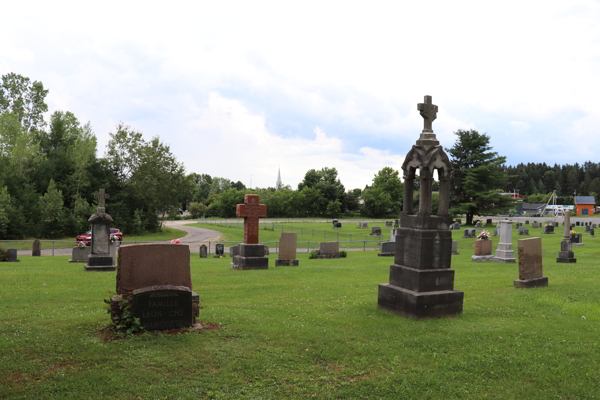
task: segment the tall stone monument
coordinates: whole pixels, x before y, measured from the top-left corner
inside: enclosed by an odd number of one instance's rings
[[[567,211],[564,216],[564,236],[561,242],[561,249],[559,253],[559,256],[556,260],[557,263],[576,263],[576,259],[574,254],[572,250],[572,245],[570,233],[571,226],[570,221],[570,215]]]
[[[116,268],[113,262],[113,258],[110,252],[110,227],[113,220],[111,216],[105,212],[105,199],[110,197],[101,188],[99,193],[94,195],[99,199],[99,205],[96,213],[91,216],[88,220],[92,225],[92,237],[91,252],[88,256],[88,261],[84,268],[87,271],[114,271]]]
[[[464,292],[453,290],[454,272],[451,268],[452,244],[452,233],[448,228],[448,214],[451,168],[449,160],[432,129],[432,123],[436,118],[438,107],[432,104],[432,96],[425,96],[425,102],[417,105],[424,122],[424,129],[416,143],[408,153],[402,166],[404,177],[404,210],[401,217],[402,227],[397,229],[395,259],[395,264],[390,266],[389,283],[379,284],[378,307],[405,316],[415,318],[426,318],[458,315],[462,312]],[[440,182],[439,206],[437,215],[432,215],[432,182],[435,169],[437,170]],[[417,170],[419,170],[420,187],[419,210],[418,215],[412,212],[413,184]]]
[[[512,221],[502,221],[497,222],[500,228],[500,241],[497,246],[496,251],[496,255],[493,260],[493,262],[504,263],[516,263],[516,259],[514,256],[512,241]]]
[[[239,255],[233,256],[232,268],[244,270],[251,269],[268,269],[268,258],[264,257],[265,253],[265,246],[259,243],[259,218],[267,216],[267,205],[259,204],[260,196],[255,194],[246,194],[244,197],[244,204],[236,204],[236,215],[239,217],[244,217],[244,243],[239,245]]]

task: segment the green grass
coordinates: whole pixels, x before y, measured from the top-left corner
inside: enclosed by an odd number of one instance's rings
[[[576,265],[557,264],[555,260],[562,234],[543,235],[545,275],[549,277],[549,288],[517,289],[512,286],[517,276],[516,264],[472,263],[470,259],[475,240],[461,238],[463,231],[453,231],[461,254],[453,257],[456,289],[465,292],[464,313],[456,318],[415,321],[377,310],[377,284],[387,282],[390,258],[376,256],[376,252],[350,252],[347,259],[311,260],[299,253],[300,267],[273,267],[275,255],[270,256],[268,271],[240,271],[228,269],[229,259],[202,259],[192,255],[193,288],[202,298],[201,322],[221,329],[179,334],[152,333],[114,341],[104,341],[101,329],[110,322],[101,302],[115,287],[115,273],[85,273],[81,264],[68,264],[68,257],[20,257],[21,263],[0,263],[0,398],[87,399],[279,399],[283,398],[464,399],[586,399],[597,398],[600,391],[600,293],[598,289],[600,238],[585,238],[585,247],[575,247]]]
[[[130,244],[135,241],[141,242],[148,241],[164,241],[183,237],[188,233],[182,230],[167,227],[163,226],[160,232],[153,233],[149,233],[142,235],[137,235],[133,236],[125,235],[125,244]],[[74,246],[76,242],[74,237],[65,237],[67,238],[53,239],[40,239],[42,250],[47,249],[52,249],[53,245],[55,249],[64,248],[70,248]],[[5,241],[0,241],[0,246],[7,248],[14,248],[18,250],[31,250],[34,239],[27,239],[20,241],[13,241],[9,240]]]
[[[369,229],[362,229],[356,228],[356,223],[342,223],[342,229],[333,229],[331,223],[303,222],[292,222],[290,223],[262,223],[260,226],[259,240],[264,243],[279,241],[281,232],[290,232],[297,233],[297,242],[311,242],[310,246],[313,248],[323,241],[340,241],[340,247],[345,248],[378,248],[381,241],[385,241],[389,239],[392,228],[386,228],[384,222],[374,223],[369,223]],[[187,225],[191,226],[205,228],[215,230],[221,232],[224,236],[223,241],[234,242],[238,242],[243,241],[243,219],[239,222],[234,222],[218,224],[194,223]],[[380,226],[382,233],[381,237],[373,236],[369,235],[373,226]],[[353,241],[357,243],[344,243],[344,241]],[[306,247],[304,243],[301,247]]]

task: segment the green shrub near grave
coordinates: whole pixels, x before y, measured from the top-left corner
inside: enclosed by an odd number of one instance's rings
[[[8,252],[5,248],[0,246],[0,262],[9,260],[8,259]]]

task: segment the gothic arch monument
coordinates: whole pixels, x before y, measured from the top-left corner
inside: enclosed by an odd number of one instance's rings
[[[395,250],[395,264],[390,266],[389,283],[379,284],[378,308],[413,318],[427,318],[457,315],[462,312],[464,293],[453,289],[455,271],[451,269],[452,235],[448,225],[448,217],[450,182],[452,168],[449,160],[432,129],[432,123],[436,118],[438,107],[432,104],[432,96],[425,96],[425,102],[417,105],[424,120],[424,129],[416,143],[408,153],[402,167],[404,175],[404,204],[401,220],[402,227],[397,230]],[[432,181],[436,169],[440,182],[440,200],[437,214],[432,215]],[[413,213],[412,194],[417,169],[419,172],[420,186],[419,207],[417,214]]]

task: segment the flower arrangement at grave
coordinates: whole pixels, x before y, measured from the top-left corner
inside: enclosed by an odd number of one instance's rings
[[[110,243],[115,243],[117,240],[116,236],[111,236],[109,240],[110,240]]]
[[[479,239],[484,240],[488,240],[489,238],[489,232],[487,230],[483,230],[477,237]]]
[[[81,242],[77,242],[75,247],[80,248],[85,248],[88,246],[85,243],[80,241]]]
[[[180,240],[181,239],[172,239],[171,242],[173,244],[179,244],[181,243]]]

